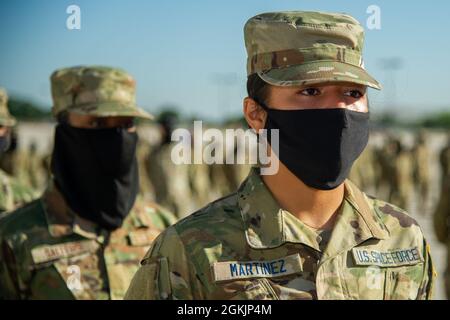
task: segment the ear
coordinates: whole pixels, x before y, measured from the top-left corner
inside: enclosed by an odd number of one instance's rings
[[[266,111],[261,107],[250,97],[246,97],[243,101],[243,110],[244,116],[249,126],[253,129],[259,134],[259,130],[264,129],[267,115]]]

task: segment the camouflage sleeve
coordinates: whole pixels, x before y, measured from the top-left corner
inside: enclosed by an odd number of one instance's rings
[[[0,212],[6,212],[12,210],[14,206],[14,200],[13,193],[11,188],[10,181],[6,175],[0,170]]]
[[[16,265],[14,256],[12,251],[8,245],[7,242],[1,239],[0,246],[0,300],[9,299],[20,299],[20,293],[17,278]]]
[[[31,188],[21,184],[17,181],[14,178],[11,182],[11,186],[14,198],[14,203],[16,208],[30,202],[37,198],[39,195],[39,193]]]
[[[188,257],[184,246],[174,226],[170,227],[158,236],[149,251],[141,262],[141,266],[133,278],[124,299],[131,300],[151,300],[172,299],[179,300],[202,299],[199,280],[195,277],[194,268]]]
[[[449,232],[450,208],[450,179],[446,179],[446,181],[443,181],[442,186],[441,195],[433,217],[434,228],[438,241],[445,244],[448,242]]]
[[[420,279],[421,282],[419,287],[418,294],[416,300],[430,300],[432,299],[435,280],[436,278],[436,272],[433,265],[429,245],[424,238],[424,246],[423,250],[424,264],[423,273]]]

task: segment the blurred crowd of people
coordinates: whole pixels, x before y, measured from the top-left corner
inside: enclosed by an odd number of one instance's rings
[[[375,138],[370,140],[369,144],[352,168],[349,179],[370,195],[375,196],[410,210],[413,203],[417,204],[417,211],[423,215],[431,214],[437,205],[438,199],[449,198],[448,193],[431,196],[432,184],[440,185],[450,174],[450,134],[440,151],[432,150],[429,145],[429,139],[433,132],[422,129],[412,134],[413,139],[406,144],[402,134],[385,131],[375,132]],[[172,149],[175,143],[171,141],[171,133],[179,125],[177,115],[162,112],[156,128],[152,125],[144,125],[137,129],[142,135],[149,134],[148,127],[151,135],[156,133],[156,139],[141,139],[138,144],[137,154],[140,172],[140,193],[147,199],[156,201],[173,212],[180,218],[235,190],[246,176],[252,164],[226,164],[224,159],[224,164],[174,164],[171,158]],[[50,150],[46,153],[39,152],[35,141],[31,142],[27,148],[17,148],[19,136],[16,129],[12,135],[12,141],[9,148],[0,159],[0,168],[14,178],[17,182],[16,193],[20,193],[24,203],[37,196],[44,190],[50,177]],[[438,166],[440,181],[433,178],[431,170],[434,164]],[[240,122],[226,128],[241,128]],[[443,187],[437,187],[436,190],[445,191]]]

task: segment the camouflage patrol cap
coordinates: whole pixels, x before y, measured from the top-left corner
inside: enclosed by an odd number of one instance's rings
[[[10,114],[8,110],[7,104],[8,102],[8,98],[6,90],[2,88],[0,88],[0,126],[14,126],[16,123],[16,119],[12,116]]]
[[[249,19],[245,25],[244,30],[245,43],[248,56],[247,65],[247,76],[257,73],[266,83],[278,86],[289,86],[315,84],[325,82],[349,82],[361,84],[377,89],[381,89],[380,84],[364,70],[362,55],[364,36],[364,30],[357,20],[348,15],[335,13],[296,11],[263,13]]]
[[[123,70],[115,68],[100,66],[77,66],[56,70],[51,76],[51,89],[53,101],[52,113],[56,116],[63,111],[68,111],[80,114],[93,115],[101,117],[114,116],[126,116],[153,119],[153,116],[142,109],[136,106],[135,97],[135,82],[133,78]]]

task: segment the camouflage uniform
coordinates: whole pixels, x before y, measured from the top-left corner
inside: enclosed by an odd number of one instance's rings
[[[345,181],[345,198],[341,206],[338,218],[327,245],[320,247],[322,239],[302,222],[279,206],[254,169],[236,193],[219,200],[175,224],[159,236],[142,262],[142,266],[135,276],[127,293],[126,299],[426,299],[431,298],[431,289],[433,282],[433,269],[428,246],[416,221],[401,209],[382,201],[369,198],[349,181]]]
[[[171,159],[171,155],[174,144],[166,144],[153,148],[145,159],[145,163],[149,178],[153,186],[156,201],[176,214],[177,217],[183,217],[194,210],[193,206],[191,190],[189,183],[189,165],[185,164],[175,165]]]
[[[60,191],[51,183],[42,197],[0,219],[0,298],[15,299],[121,299],[142,258],[155,237],[168,226],[175,222],[174,216],[156,204],[145,202],[139,196],[120,227],[111,232],[83,218],[70,208]],[[53,111],[55,115],[67,110],[74,112],[99,116],[126,116],[150,118],[150,115],[136,107],[134,101],[134,80],[123,71],[104,67],[76,67],[56,71],[51,78],[54,102]]]
[[[378,197],[385,199],[389,199],[395,185],[395,168],[394,164],[395,160],[395,142],[392,136],[388,135],[385,140],[382,146],[376,149],[375,150],[375,159],[378,164],[379,168],[379,177],[376,188]]]
[[[3,218],[0,224],[0,237],[2,244],[0,251],[0,298],[7,299],[122,299],[132,277],[138,268],[139,262],[145,254],[155,237],[163,230],[174,222],[173,216],[157,205],[142,201],[138,198],[131,212],[124,221],[122,227],[111,232],[99,228],[91,222],[80,217],[69,208],[56,188],[50,187],[40,199],[34,201]]]
[[[15,178],[10,176],[1,170],[0,171],[0,185],[1,189],[0,198],[0,217],[4,213],[15,209],[35,199],[39,196],[38,192],[34,191],[20,183]]]
[[[440,154],[442,178],[441,185],[440,196],[434,215],[434,228],[438,241],[445,245],[447,249],[447,264],[445,274],[445,284],[447,299],[450,299],[450,169],[450,137],[449,135],[448,145],[444,147]]]
[[[29,148],[19,150],[19,148],[15,148],[14,150],[9,150],[2,155],[0,161],[0,167],[18,182],[20,185],[25,186],[36,194],[41,195],[47,186],[46,173],[42,165],[43,156],[36,151],[35,144],[30,144]]]
[[[316,230],[308,226],[289,212],[281,208],[264,183],[256,167],[236,192],[214,202],[170,227],[158,237],[141,263],[141,267],[134,277],[126,295],[127,299],[398,299],[431,299],[434,274],[429,248],[416,221],[401,209],[382,201],[368,197],[349,181],[345,181],[345,195],[338,211],[334,227],[330,230]],[[245,32],[248,58],[248,75],[256,72],[266,82],[277,85],[297,85],[330,81],[349,81],[379,88],[378,84],[361,68],[362,28],[354,19],[346,15],[311,12],[264,13],[251,19],[246,23]]]
[[[218,197],[211,199],[213,193],[211,184],[212,184],[209,173],[210,166],[204,163],[196,164],[193,163],[189,165],[188,171],[192,197],[191,200],[195,205],[197,209],[202,208],[211,201],[218,198]]]
[[[369,144],[360,156],[355,162],[350,172],[349,179],[361,188],[365,192],[369,194],[375,194],[376,176],[376,170],[374,160],[374,152],[373,147]]]
[[[413,170],[414,183],[417,187],[419,204],[419,207],[422,214],[426,214],[426,206],[429,195],[430,186],[429,157],[429,149],[426,142],[426,135],[424,130],[419,132],[418,138],[416,144],[413,149],[413,163],[414,167]]]
[[[21,184],[15,178],[8,175],[7,173],[0,169],[0,215],[5,212],[12,210],[37,197],[38,195],[29,188]],[[0,87],[0,126],[13,127],[16,123],[15,118],[11,116],[8,110],[7,105],[8,98],[5,90]]]
[[[450,299],[450,176],[444,176],[441,188],[441,192],[439,201],[434,214],[434,227],[435,231],[438,241],[445,245],[447,249],[447,262],[445,274],[445,284],[447,299]]]
[[[413,159],[412,155],[410,151],[402,148],[399,152],[394,160],[395,168],[395,177],[394,175],[395,182],[392,187],[392,191],[390,201],[395,204],[403,208],[407,208],[409,205],[414,192],[413,173]]]
[[[13,209],[14,207],[14,196],[12,190],[10,179],[10,178],[5,172],[0,169],[0,190],[1,188],[0,197],[0,214],[1,216],[2,212],[9,211]]]
[[[450,176],[450,135],[449,133],[447,146],[446,146],[441,150],[439,158],[441,168],[442,176]]]

